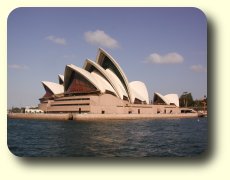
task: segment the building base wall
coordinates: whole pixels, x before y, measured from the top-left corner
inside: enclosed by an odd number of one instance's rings
[[[46,113],[64,113],[87,114],[143,114],[148,115],[157,114],[161,115],[162,114],[167,114],[171,115],[176,114],[180,114],[182,109],[174,105],[164,105],[142,104],[131,104],[127,101],[122,100],[110,94],[101,94],[99,95],[95,95],[73,96],[61,97],[51,100],[47,100],[39,104],[39,108]]]
[[[80,121],[92,121],[111,120],[149,120],[166,119],[170,119],[172,120],[180,118],[197,118],[199,114],[195,113],[173,114],[78,114],[74,113],[56,114],[35,114],[15,113],[9,113],[8,115],[8,119],[15,119],[22,120],[20,119],[37,120],[55,120],[67,121],[71,120]]]

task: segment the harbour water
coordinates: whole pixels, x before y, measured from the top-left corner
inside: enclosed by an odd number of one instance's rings
[[[67,156],[73,157],[77,156],[84,157],[180,157],[178,156],[186,157],[197,156],[204,152],[208,146],[208,122],[207,118],[188,119],[170,119],[148,120],[124,120],[90,121],[56,121],[34,120],[30,120],[8,119],[8,132],[7,130],[8,146],[10,151],[17,156],[24,157],[54,157]]]

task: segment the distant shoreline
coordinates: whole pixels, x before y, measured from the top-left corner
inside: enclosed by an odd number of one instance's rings
[[[73,113],[53,114],[37,114],[13,113],[9,113],[7,116],[8,119],[15,119],[42,120],[55,120],[68,121],[72,120],[77,121],[82,121],[111,120],[139,120],[152,119],[150,120],[159,119],[165,119],[184,118],[194,118],[198,117],[198,113],[190,113],[170,114],[77,114]]]

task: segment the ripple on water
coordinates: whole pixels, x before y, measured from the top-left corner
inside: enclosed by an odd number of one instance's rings
[[[110,157],[133,157],[180,156],[195,156],[205,151],[208,145],[208,131],[207,118],[200,118],[198,122],[197,119],[154,120],[131,120],[86,122],[64,121],[14,120],[8,120],[8,145],[11,152],[18,156],[74,156],[87,156]]]

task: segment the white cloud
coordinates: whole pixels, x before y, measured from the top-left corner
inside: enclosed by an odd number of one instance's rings
[[[103,46],[109,48],[115,48],[119,47],[119,46],[118,42],[103,31],[101,30],[95,30],[97,31],[92,32],[94,31],[89,31],[84,33],[85,38],[86,42],[91,43],[89,44]]]
[[[48,36],[47,35],[46,39],[56,44],[62,45],[66,45],[67,43],[65,38],[56,37],[52,35]]]
[[[29,67],[25,65],[12,64],[7,66],[9,67],[7,68],[14,69],[28,69]]]
[[[197,73],[203,72],[207,72],[207,68],[206,68],[201,65],[193,65],[189,68],[194,72],[199,72]]]
[[[183,56],[178,53],[174,52],[173,53],[169,53],[165,55],[161,55],[157,53],[150,54],[147,58],[147,61],[145,61],[149,63],[162,64],[175,64],[182,63],[184,60]]]

